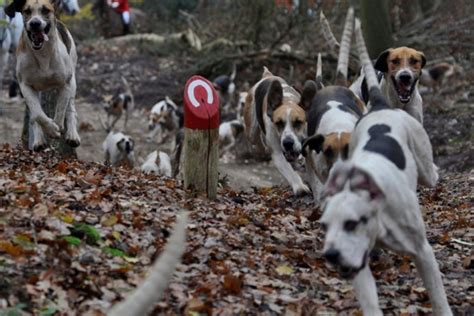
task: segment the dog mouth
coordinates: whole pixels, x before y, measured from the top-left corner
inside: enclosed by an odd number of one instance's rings
[[[342,265],[338,265],[337,269],[340,276],[342,278],[346,280],[350,280],[354,279],[357,274],[362,270],[364,269],[367,264],[368,256],[368,252],[366,251],[363,258],[362,264],[358,267],[353,267]]]
[[[32,42],[32,48],[36,50],[40,50],[43,46],[45,41],[46,42],[50,40],[49,39],[48,34],[50,29],[50,25],[48,24],[43,30],[27,31],[28,39],[29,37],[31,44]]]
[[[413,80],[409,82],[405,83],[395,79],[396,78],[392,76],[392,80],[399,99],[401,103],[407,103],[411,100],[411,96],[414,90],[417,80]]]
[[[300,154],[301,153],[299,153],[295,151],[284,151],[284,154],[283,152],[285,159],[289,162],[293,162],[297,160]]]

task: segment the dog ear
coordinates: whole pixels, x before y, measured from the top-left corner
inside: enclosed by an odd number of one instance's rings
[[[11,4],[4,8],[4,11],[10,18],[14,18],[16,12],[22,12],[22,10],[26,2],[26,0],[14,0]]]
[[[374,66],[375,69],[385,73],[386,72],[388,71],[388,62],[387,58],[391,51],[391,49],[387,49],[380,54],[377,59]]]
[[[269,71],[269,69],[268,68],[264,66],[264,70],[262,75],[262,79],[263,78],[269,77],[274,75]]]
[[[320,153],[325,139],[324,135],[320,134],[316,135],[314,135],[304,140],[302,147],[302,153],[306,158],[306,156],[310,151],[314,150],[318,153]]]
[[[125,141],[125,138],[122,138],[116,145],[120,152],[121,151],[125,151],[124,145],[123,145]]]
[[[301,97],[300,105],[305,111],[309,111],[310,107],[311,107],[312,101],[318,90],[317,84],[313,81],[308,79],[305,83]]]
[[[337,160],[331,169],[329,173],[328,179],[325,185],[321,196],[322,200],[335,194],[341,191],[346,183],[352,172],[349,163],[345,161]]]
[[[352,191],[361,190],[368,191],[370,196],[371,200],[380,200],[384,198],[384,195],[381,190],[376,183],[369,174],[359,169],[356,169],[351,172],[350,180],[349,184]]]
[[[281,105],[283,100],[283,89],[281,84],[279,80],[275,80],[270,84],[269,91],[268,89],[266,100],[267,98],[267,112],[268,116],[272,117],[273,111]]]
[[[62,5],[61,1],[63,0],[49,0],[51,4],[51,6],[52,4],[56,13],[59,12],[60,7],[61,9],[61,3]]]
[[[417,52],[419,53],[422,60],[421,67],[423,68],[426,64],[427,61],[425,56],[423,52],[419,51]]]

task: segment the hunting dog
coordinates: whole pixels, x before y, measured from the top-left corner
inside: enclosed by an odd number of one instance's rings
[[[135,142],[131,137],[120,132],[114,133],[116,132],[111,131],[106,138],[103,143],[102,147],[104,151],[105,155],[105,165],[116,166],[125,165],[133,168],[135,162],[134,153],[134,148]]]
[[[156,138],[159,144],[166,140],[170,133],[175,131],[179,129],[183,124],[183,114],[179,110],[177,105],[166,95],[165,100],[160,101],[154,105],[149,115],[148,126],[149,133],[147,137],[147,141],[151,141]]]
[[[127,128],[128,119],[132,112],[134,108],[134,99],[131,88],[127,80],[122,76],[122,81],[125,87],[125,92],[119,93],[109,99],[106,99],[106,104],[104,105],[104,109],[107,114],[107,120],[104,127],[108,133],[110,132],[121,117],[123,113],[125,113],[124,130]]]
[[[17,64],[16,71],[21,91],[24,97],[30,113],[30,120],[33,126],[33,142],[32,146],[34,150],[40,150],[48,144],[44,133],[52,137],[59,137],[63,131],[66,142],[73,147],[80,146],[80,139],[77,129],[77,115],[74,101],[76,90],[75,68],[77,61],[76,49],[73,38],[67,28],[55,17],[58,1],[48,0],[14,0],[5,10],[8,16],[13,18],[16,12],[22,12],[24,27],[17,51]],[[55,111],[54,120],[48,117],[41,108],[40,92],[52,89],[58,89],[59,93]]]
[[[242,134],[244,130],[244,126],[242,122],[237,119],[221,123],[219,127],[219,138],[220,156],[221,156],[230,150],[235,144],[238,137]]]
[[[420,122],[423,123],[423,101],[418,89],[418,84],[422,74],[422,70],[426,63],[426,59],[423,53],[412,48],[407,47],[389,48],[379,55],[374,65],[375,69],[381,72],[381,78],[380,87],[382,92],[392,107],[403,109]],[[350,88],[362,99],[366,98],[367,94],[367,85],[363,77],[355,81]]]
[[[300,195],[309,193],[309,188],[303,181],[300,176],[293,168],[290,163],[294,161],[300,156],[302,147],[302,141],[306,136],[307,129],[305,108],[300,103],[301,96],[297,91],[290,86],[280,77],[273,75],[265,66],[264,68],[262,79],[253,86],[248,93],[244,109],[244,118],[246,135],[250,143],[259,147],[264,146],[270,149],[273,162],[278,170],[289,183],[295,195]]]
[[[169,155],[161,151],[155,150],[147,156],[146,160],[141,167],[141,171],[147,174],[153,173],[164,176],[171,177],[172,173],[172,169]]]
[[[420,78],[420,84],[425,86],[430,87],[435,95],[441,92],[441,87],[445,84],[446,80],[452,77],[457,74],[461,75],[463,74],[463,70],[459,65],[442,62],[431,66],[422,70],[422,74]]]
[[[221,75],[215,78],[212,83],[214,87],[218,93],[221,107],[220,108],[224,115],[225,114],[230,113],[232,108],[232,104],[234,103],[234,95],[236,91],[235,78],[236,78],[237,70],[234,63],[233,70],[231,75]]]
[[[323,193],[323,213],[320,224],[325,232],[325,239],[323,252],[326,259],[337,267],[342,278],[353,279],[353,284],[364,315],[383,315],[378,303],[376,285],[368,264],[369,254],[376,243],[413,256],[418,270],[430,297],[434,315],[452,315],[443,286],[440,272],[432,249],[426,237],[425,228],[416,193],[418,183],[433,187],[438,179],[437,169],[433,162],[432,150],[429,138],[421,123],[401,109],[392,109],[380,90],[376,76],[366,49],[360,26],[360,22],[357,18],[355,29],[357,46],[368,84],[370,100],[372,107],[369,113],[360,120],[352,134],[349,151],[349,160],[337,163],[331,171]]]
[[[347,159],[351,134],[357,122],[366,110],[363,102],[347,87],[347,73],[350,48],[354,19],[354,10],[350,8],[347,14],[346,21],[340,47],[340,52],[338,60],[336,81],[339,85],[324,87],[322,83],[321,55],[318,54],[316,81],[307,81],[302,94],[302,103],[308,102],[308,137],[303,144],[303,154],[306,158],[306,170],[315,201],[319,200],[323,185],[326,181],[330,170],[336,161]]]

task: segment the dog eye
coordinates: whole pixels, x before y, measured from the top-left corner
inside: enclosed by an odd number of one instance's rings
[[[348,231],[346,232],[351,232],[355,230],[358,224],[358,222],[353,220],[348,220],[344,222],[344,230]]]
[[[399,65],[400,63],[400,59],[395,59],[391,61],[393,62],[392,63],[395,65]]]
[[[30,8],[25,9],[23,12],[25,15],[31,15],[32,11]]]
[[[303,122],[298,120],[296,121],[295,121],[293,125],[295,129],[299,129],[301,128],[303,123],[301,123]]]
[[[285,125],[285,123],[281,121],[277,121],[279,122],[275,122],[277,123],[275,124],[278,129],[280,130],[284,129]]]
[[[48,7],[44,7],[41,9],[41,13],[44,15],[48,15],[50,13],[50,9],[46,8]]]
[[[366,216],[362,216],[360,219],[360,222],[364,224],[366,224],[368,222],[368,218]]]
[[[415,65],[419,63],[419,61],[415,59],[410,59],[410,65]]]

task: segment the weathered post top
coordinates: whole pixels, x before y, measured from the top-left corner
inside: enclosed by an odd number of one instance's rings
[[[216,91],[210,81],[198,76],[193,76],[187,82],[185,86],[184,97],[184,121],[185,133],[183,151],[184,183],[185,189],[191,190],[194,194],[205,195],[210,199],[215,199],[217,194],[218,170],[217,172],[218,158],[218,133],[220,120],[219,113],[219,99]]]
[[[204,78],[199,76],[192,76],[187,82],[185,87],[184,102],[184,127],[192,129],[201,129],[199,130],[218,128],[220,119],[219,116],[219,101],[217,93],[211,82]]]

